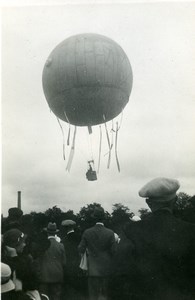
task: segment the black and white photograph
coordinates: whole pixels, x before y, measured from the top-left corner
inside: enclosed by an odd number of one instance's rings
[[[195,300],[195,70],[195,1],[71,0],[6,0],[1,0],[1,203],[1,300]]]

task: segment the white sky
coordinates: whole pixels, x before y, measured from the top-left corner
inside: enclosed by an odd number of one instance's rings
[[[96,1],[86,4],[82,1],[73,4],[53,5],[23,5],[22,0],[18,6],[1,6],[2,28],[1,41],[2,63],[1,61],[2,74],[2,212],[6,216],[9,207],[17,206],[17,191],[22,191],[22,208],[25,214],[31,211],[43,211],[55,205],[64,210],[72,209],[77,213],[82,206],[95,202],[101,203],[104,208],[110,212],[113,204],[120,203],[126,205],[136,214],[139,208],[146,207],[145,200],[138,196],[139,189],[148,181],[159,176],[178,178],[181,184],[180,191],[195,195],[195,88],[195,2],[153,2],[115,4],[115,2],[104,4]],[[106,169],[107,157],[107,142],[104,132],[104,147],[98,180],[90,183],[84,178],[91,152],[87,128],[78,128],[75,155],[70,173],[66,172],[66,164],[63,160],[62,151],[62,134],[54,114],[49,111],[42,89],[42,70],[48,56],[54,47],[69,36],[87,32],[102,34],[114,40],[124,49],[131,63],[134,77],[133,87],[129,102],[124,110],[122,125],[119,135],[118,155],[122,172],[117,171],[116,162],[113,155],[110,169]],[[98,126],[93,129],[92,144],[95,162],[97,168],[99,139]],[[65,122],[63,126],[66,134],[68,126]],[[35,1],[34,4],[45,2]]]

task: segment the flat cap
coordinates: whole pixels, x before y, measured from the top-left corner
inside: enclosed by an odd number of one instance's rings
[[[178,180],[168,178],[160,177],[152,180],[142,187],[140,191],[139,192],[139,196],[146,198],[154,199],[157,201],[168,201],[174,199],[176,196],[176,191],[179,189],[180,185]]]
[[[68,219],[69,220],[63,220],[61,224],[63,226],[72,226],[76,225],[76,222],[72,220]]]

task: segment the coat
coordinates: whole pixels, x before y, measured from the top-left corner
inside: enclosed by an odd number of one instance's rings
[[[78,246],[80,241],[80,237],[75,231],[68,233],[63,239],[62,237],[62,242],[64,246],[66,253],[66,259],[67,259],[65,271],[67,277],[68,276],[78,277],[78,276],[80,272],[81,271],[79,267],[80,261],[80,256],[78,252]]]
[[[41,283],[62,283],[64,279],[64,268],[66,263],[66,259],[65,250],[63,244],[60,243],[55,240],[55,238],[50,238],[50,243],[51,241],[50,247],[46,251],[43,256],[39,258],[40,267],[41,273],[40,275],[41,279]]]
[[[125,229],[126,236],[131,240],[134,245],[134,251],[135,267],[129,272],[133,272],[134,284],[134,293],[138,295],[136,299],[181,300],[189,300],[194,299],[195,285],[195,226],[174,217],[170,212],[164,210],[160,210],[155,213],[152,213],[149,219],[129,224]]]
[[[78,248],[80,253],[83,254],[87,248],[88,256],[88,276],[94,276],[103,277],[110,276],[111,272],[111,261],[115,246],[115,241],[114,232],[100,224],[96,224],[96,225],[88,229],[84,232],[80,243]]]

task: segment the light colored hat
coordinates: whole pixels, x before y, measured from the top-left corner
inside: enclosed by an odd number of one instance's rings
[[[68,219],[69,220],[63,220],[61,224],[63,226],[72,226],[76,225],[76,222],[72,220]]]
[[[160,177],[152,180],[142,187],[142,188],[139,192],[139,196],[146,198],[149,198],[159,202],[165,202],[174,199],[176,196],[176,191],[179,189],[180,185],[178,181],[179,180],[161,177]]]
[[[7,292],[15,289],[15,286],[12,280],[10,279],[11,275],[11,270],[9,266],[7,264],[1,263],[1,293],[5,293]]]
[[[138,216],[134,215],[131,219],[131,220],[137,222],[135,221],[140,221],[142,219]]]
[[[58,230],[57,227],[56,223],[49,222],[46,230],[49,234],[54,234],[58,232],[60,231]]]

